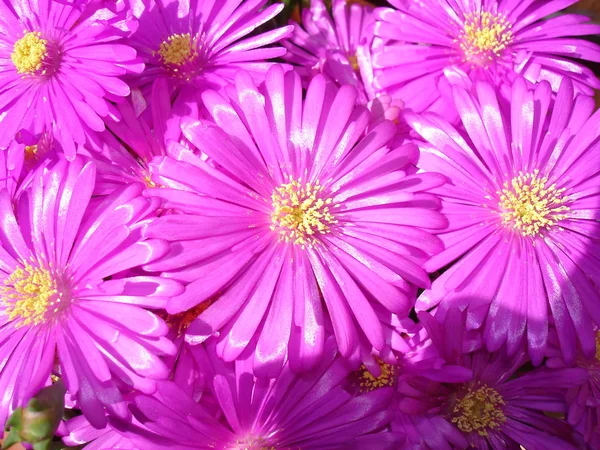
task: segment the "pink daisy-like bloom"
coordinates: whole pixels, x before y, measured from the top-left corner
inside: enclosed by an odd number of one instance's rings
[[[174,450],[223,449],[288,449],[292,448],[313,449],[395,449],[402,443],[403,435],[385,430],[393,415],[390,405],[393,390],[389,387],[355,395],[345,390],[350,369],[344,360],[336,356],[332,345],[328,345],[322,362],[310,374],[296,375],[287,364],[277,379],[256,379],[252,373],[252,360],[240,359],[233,363],[223,363],[216,355],[212,345],[206,351],[200,346],[194,347],[200,366],[212,374],[202,397],[197,402],[175,382],[161,382],[156,394],[151,396],[140,393],[133,396],[131,408],[137,420],[131,425],[121,424],[112,430],[111,439],[117,439],[140,450],[162,450],[167,447]],[[68,442],[79,442],[93,434],[79,420],[78,427],[72,427]],[[207,407],[206,401],[216,399],[216,409],[211,405]],[[100,437],[108,441],[108,433]]]
[[[22,128],[35,137],[50,131],[61,144],[67,157],[73,159],[78,146],[85,144],[88,134],[105,130],[103,118],[116,112],[109,101],[127,96],[130,91],[128,85],[118,77],[127,73],[140,72],[144,65],[137,60],[135,49],[117,42],[127,35],[134,24],[129,21],[124,12],[114,12],[98,0],[87,0],[70,3],[54,0],[43,0],[34,4],[24,0],[1,0],[0,5],[0,27],[4,30],[0,38],[0,148],[6,148]]]
[[[425,263],[426,270],[434,271],[454,263],[417,301],[417,309],[426,311],[437,304],[444,310],[453,305],[468,309],[468,329],[482,328],[489,351],[496,351],[506,344],[509,354],[514,354],[526,339],[530,356],[537,366],[545,355],[550,320],[556,327],[562,351],[567,361],[574,361],[578,340],[587,356],[595,353],[594,327],[600,324],[600,268],[599,264],[600,173],[597,161],[600,112],[593,114],[594,100],[584,95],[575,96],[572,82],[566,77],[554,102],[551,87],[546,81],[530,89],[524,79],[517,79],[509,94],[510,102],[505,102],[489,83],[477,82],[471,92],[456,86],[453,91],[456,107],[466,131],[459,131],[440,117],[430,113],[405,115],[408,122],[427,142],[421,146],[420,168],[445,174],[451,182],[434,191],[442,197],[443,211],[451,224],[439,235],[446,249]]]
[[[528,360],[524,351],[519,352],[513,357],[508,357],[504,351],[491,353],[484,349],[474,350],[464,334],[465,313],[451,309],[441,323],[424,312],[418,313],[430,335],[432,344],[453,363],[463,367],[463,376],[470,371],[471,376],[466,379],[457,378],[455,370],[444,379],[445,371],[437,371],[433,378],[429,377],[426,368],[422,367],[421,373],[403,373],[397,381],[397,412],[392,422],[392,430],[406,434],[407,442],[403,448],[418,450],[444,450],[474,448],[482,450],[524,449],[576,449],[574,432],[567,424],[557,419],[549,417],[545,413],[565,414],[566,406],[564,401],[566,389],[585,381],[587,374],[581,369],[564,369],[560,370],[536,369],[523,374],[519,370]]]
[[[244,69],[260,80],[271,65],[267,60],[281,56],[286,52],[282,46],[271,46],[292,32],[290,25],[250,36],[253,32],[276,16],[284,7],[283,3],[266,6],[267,0],[244,1],[240,0],[198,1],[176,3],[165,0],[131,0],[132,9],[140,24],[138,31],[131,36],[130,43],[136,49],[146,64],[146,70],[132,81],[137,86],[146,86],[158,78],[167,78],[171,87],[181,91],[184,101],[195,99],[187,107],[194,107],[197,92],[204,89],[221,87],[232,81],[236,70]]]
[[[596,353],[591,357],[587,357],[579,351],[575,362],[571,365],[567,364],[561,354],[558,343],[554,334],[550,334],[550,343],[546,365],[551,368],[558,369],[574,366],[585,370],[589,375],[586,382],[568,389],[566,399],[568,406],[566,417],[568,422],[579,431],[591,448],[598,448],[600,444],[600,332],[596,330]]]
[[[404,101],[407,107],[417,111],[445,108],[446,101],[435,87],[443,78],[443,70],[456,65],[475,79],[487,79],[495,85],[505,81],[511,82],[519,74],[532,83],[547,80],[556,93],[563,78],[570,78],[577,91],[592,95],[594,89],[600,88],[600,82],[592,71],[574,59],[600,62],[600,46],[576,37],[600,33],[600,25],[591,23],[589,17],[565,13],[551,18],[546,17],[578,1],[576,0],[440,0],[389,0],[396,9],[384,8],[376,10],[377,23],[374,34],[390,41],[373,58],[376,87]]]
[[[358,100],[363,104],[373,97],[370,47],[373,36],[368,26],[372,24],[372,12],[373,8],[354,3],[350,4],[345,0],[333,0],[332,5],[332,14],[330,15],[323,0],[311,0],[310,7],[302,10],[302,25],[294,24],[294,31],[290,38],[281,43],[289,50],[284,59],[298,66],[296,69],[307,84],[315,73],[321,73],[339,85],[349,84],[355,86],[359,92]]]
[[[218,299],[187,330],[188,341],[198,343],[213,335],[219,336],[218,352],[227,362],[235,359],[248,347],[256,347],[254,365],[260,376],[276,376],[288,352],[292,367],[305,371],[318,362],[322,354],[326,328],[330,320],[343,357],[367,358],[373,350],[389,354],[389,328],[381,326],[393,315],[406,316],[412,307],[417,286],[430,286],[429,278],[421,265],[441,248],[441,242],[427,230],[444,228],[448,221],[438,212],[439,200],[427,191],[444,183],[446,178],[437,174],[413,174],[419,154],[414,143],[389,148],[397,130],[393,122],[382,121],[365,134],[371,115],[365,107],[355,105],[357,91],[350,85],[339,89],[319,75],[312,80],[304,99],[300,77],[275,65],[268,73],[264,84],[257,88],[248,74],[239,71],[229,99],[214,91],[206,91],[201,98],[218,126],[187,119],[182,126],[184,135],[217,165],[218,169],[187,150],[155,162],[153,181],[165,187],[151,193],[165,200],[164,207],[183,213],[163,216],[148,226],[146,234],[173,242],[172,252],[145,268],[188,283],[185,293],[170,300],[167,310],[171,313],[184,311],[218,295]]]
[[[156,380],[167,376],[170,372],[159,356],[175,352],[174,346],[165,336],[169,330],[164,322],[145,308],[164,308],[169,297],[182,293],[182,287],[176,281],[149,276],[119,278],[114,275],[146,263],[168,251],[165,241],[143,238],[142,233],[158,203],[141,195],[143,184],[131,185],[99,200],[90,199],[95,181],[95,166],[78,156],[70,164],[63,158],[46,161],[23,182],[13,207],[5,190],[0,193],[1,230],[0,275],[0,388],[3,394],[0,412],[0,423],[4,424],[8,414],[48,382],[53,372],[62,378],[71,396],[91,423],[98,428],[106,425],[106,414],[127,417],[129,413],[120,391],[135,389],[150,393],[156,389]]]

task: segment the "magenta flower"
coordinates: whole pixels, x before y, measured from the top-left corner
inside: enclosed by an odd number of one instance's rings
[[[166,242],[142,237],[143,230],[157,206],[157,202],[141,196],[143,185],[133,184],[99,200],[91,200],[95,177],[94,165],[77,156],[70,164],[64,159],[48,160],[23,182],[13,208],[5,191],[0,194],[0,213],[2,217],[0,263],[0,322],[3,330],[0,336],[0,387],[3,393],[0,414],[0,423],[4,423],[8,414],[48,382],[53,372],[62,378],[71,396],[95,428],[106,425],[106,414],[127,417],[129,412],[119,391],[135,389],[150,393],[156,389],[156,380],[167,376],[170,372],[159,356],[174,352],[174,345],[164,337],[168,330],[163,321],[144,308],[164,308],[168,298],[181,293],[181,287],[176,281],[148,276],[121,278],[114,275],[148,262],[168,251]]]
[[[475,79],[487,79],[495,85],[505,81],[511,82],[519,74],[532,83],[547,80],[556,93],[563,78],[570,78],[576,90],[592,96],[594,89],[600,88],[600,82],[591,70],[573,59],[600,61],[600,46],[576,37],[600,33],[600,25],[592,24],[587,16],[567,14],[546,18],[578,0],[487,0],[473,1],[423,0],[417,1],[389,0],[397,9],[385,8],[376,10],[375,14],[378,19],[374,34],[390,41],[373,58],[376,87],[404,101],[407,107],[416,111],[448,109],[441,106],[446,103],[436,86],[442,80],[444,69],[456,65]]]
[[[268,72],[265,84],[258,88],[247,73],[239,72],[229,100],[210,90],[201,97],[218,127],[192,120],[183,122],[183,134],[221,169],[216,169],[189,151],[156,162],[155,181],[166,187],[152,191],[166,202],[164,207],[184,213],[165,216],[149,225],[146,235],[174,242],[171,253],[146,268],[189,283],[184,294],[171,300],[167,309],[170,313],[182,312],[219,294],[219,298],[187,330],[188,341],[198,343],[213,335],[219,336],[218,354],[229,362],[237,358],[247,347],[256,348],[254,364],[261,376],[276,376],[289,350],[292,367],[298,370],[308,369],[321,359],[326,329],[330,320],[342,355],[359,359],[375,350],[386,353],[390,349],[381,322],[390,321],[390,314],[406,316],[413,305],[416,286],[429,286],[429,278],[420,265],[442,246],[427,230],[445,228],[447,221],[438,211],[438,199],[427,191],[446,182],[439,174],[410,174],[419,154],[414,144],[388,148],[397,130],[392,122],[382,121],[365,136],[370,114],[366,108],[355,106],[357,91],[349,85],[338,89],[318,75],[311,83],[304,100],[299,76],[276,66]]]
[[[267,0],[250,1],[234,0],[184,2],[180,4],[162,0],[131,0],[132,8],[141,25],[130,39],[130,43],[138,52],[146,64],[146,70],[133,82],[140,86],[148,85],[158,78],[166,77],[173,88],[183,88],[185,102],[193,98],[197,90],[220,87],[231,81],[237,70],[243,69],[264,80],[264,75],[271,63],[266,60],[282,56],[286,52],[282,46],[270,46],[291,33],[292,27],[288,26],[250,36],[253,32],[276,16],[284,8],[283,3],[266,6]]]
[[[573,365],[586,371],[588,375],[586,382],[568,388],[566,399],[568,407],[566,417],[568,422],[583,435],[585,441],[592,448],[597,448],[600,444],[600,332],[596,331],[596,353],[591,357],[587,357],[579,352]],[[550,343],[546,365],[554,370],[572,366],[567,364],[561,354],[555,334],[551,333],[550,338]]]
[[[534,364],[540,364],[546,348],[549,320],[553,321],[556,326],[563,354],[568,361],[573,361],[578,340],[589,357],[595,352],[594,324],[600,324],[600,295],[596,287],[600,282],[600,271],[594,255],[600,250],[597,238],[600,200],[600,174],[596,161],[600,113],[590,116],[594,107],[593,99],[582,95],[575,97],[571,81],[566,77],[553,104],[551,86],[546,81],[531,90],[523,79],[518,79],[512,89],[510,105],[503,101],[489,84],[477,82],[472,93],[455,86],[453,98],[467,133],[458,131],[438,116],[406,114],[407,122],[430,143],[422,146],[420,165],[423,169],[444,173],[452,182],[435,191],[443,198],[443,210],[451,225],[439,235],[447,248],[426,263],[427,270],[434,271],[456,261],[418,300],[416,308],[424,310],[439,304],[442,309],[454,305],[468,309],[468,329],[481,328],[489,351],[496,351],[506,344],[511,355],[517,351],[525,338]]]
[[[327,345],[325,358],[311,373],[300,376],[293,373],[287,364],[278,379],[257,379],[252,376],[252,360],[241,359],[233,363],[223,363],[210,346],[206,352],[199,345],[194,348],[206,371],[213,374],[198,404],[175,382],[161,382],[156,395],[137,394],[133,396],[132,410],[141,425],[122,426],[117,430],[135,449],[154,450],[167,448],[179,450],[216,448],[221,449],[301,448],[306,449],[395,449],[402,441],[402,436],[384,429],[389,424],[393,412],[389,407],[392,396],[392,388],[388,387],[353,396],[344,388],[350,371],[345,361],[335,355],[331,345]],[[68,442],[82,442],[75,437],[92,434],[82,428],[73,431]]]
[[[103,118],[114,113],[114,108],[109,101],[129,95],[129,86],[118,78],[124,74],[141,71],[144,65],[137,61],[135,50],[118,42],[131,27],[123,12],[113,12],[98,0],[82,0],[70,3],[54,0],[48,0],[32,3],[22,0],[1,0],[0,8],[0,67],[0,149],[7,147],[21,129],[38,137],[45,131],[52,133],[61,144],[68,158],[74,158],[77,147],[85,143],[89,134],[104,130]]]
[[[364,104],[374,96],[372,85],[371,48],[373,37],[370,27],[372,23],[372,8],[354,3],[350,4],[345,0],[333,0],[332,5],[332,15],[330,15],[323,0],[311,0],[310,7],[302,10],[302,25],[294,24],[294,31],[290,38],[281,43],[289,50],[284,59],[297,65],[297,70],[307,85],[314,74],[321,73],[339,85],[349,84],[355,86],[359,92],[358,101]]]
[[[566,411],[564,400],[566,389],[584,381],[588,375],[582,369],[566,369],[558,370],[536,369],[523,374],[518,370],[528,361],[525,352],[519,352],[512,358],[507,356],[504,351],[491,353],[483,349],[473,350],[460,331],[464,328],[465,314],[451,309],[441,323],[424,311],[418,315],[425,323],[433,344],[453,362],[472,372],[470,379],[460,381],[452,372],[445,381],[443,370],[437,373],[436,379],[426,377],[427,371],[423,370],[423,374],[411,373],[401,375],[398,380],[397,391],[397,413],[392,422],[392,430],[407,434],[407,443],[404,448],[424,450],[444,450],[474,448],[500,450],[522,446],[528,449],[576,449],[572,442],[575,435],[567,424],[543,414],[549,412],[560,414]]]

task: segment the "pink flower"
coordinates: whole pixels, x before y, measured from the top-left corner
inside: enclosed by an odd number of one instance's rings
[[[438,116],[426,113],[422,115],[406,114],[407,122],[428,142],[422,146],[420,165],[423,169],[445,174],[452,181],[435,191],[443,198],[443,210],[451,224],[439,235],[447,248],[424,264],[428,270],[435,271],[453,263],[418,300],[417,309],[428,310],[437,304],[442,310],[454,305],[468,310],[467,328],[482,328],[488,349],[494,352],[506,344],[509,355],[515,354],[526,339],[530,356],[536,365],[541,364],[546,348],[549,322],[554,321],[563,354],[567,361],[574,361],[578,340],[585,355],[591,356],[595,350],[594,328],[600,323],[600,268],[596,256],[600,250],[598,238],[600,211],[600,172],[597,162],[600,113],[593,114],[594,100],[584,95],[575,96],[570,78],[565,78],[554,102],[551,86],[545,81],[530,89],[523,78],[514,83],[508,104],[488,83],[477,82],[471,92],[459,87],[454,88],[454,99],[466,132],[460,132]]]
[[[296,69],[300,74],[307,85],[314,74],[321,73],[339,85],[349,84],[355,86],[359,92],[358,102],[365,104],[374,94],[372,84],[371,49],[373,38],[371,27],[373,23],[372,8],[342,0],[333,0],[331,16],[323,0],[311,0],[310,7],[302,10],[302,25],[295,24],[293,33],[289,39],[281,43],[289,50],[284,59],[297,65]]]
[[[245,349],[254,350],[254,367],[261,376],[273,376],[280,370],[288,352],[291,365],[295,370],[307,370],[319,362],[330,321],[342,356],[359,360],[370,357],[372,351],[390,355],[390,328],[382,325],[397,315],[406,316],[413,305],[416,286],[429,287],[429,279],[421,264],[441,248],[440,243],[428,230],[446,227],[446,219],[438,212],[439,200],[428,191],[446,182],[439,174],[414,174],[413,165],[419,157],[415,144],[389,147],[396,132],[394,123],[383,120],[365,135],[371,112],[355,105],[357,91],[349,85],[339,89],[317,75],[303,99],[300,77],[277,66],[268,71],[265,83],[258,88],[247,73],[239,72],[228,99],[211,90],[201,96],[217,126],[187,119],[183,124],[183,134],[214,162],[214,167],[188,151],[155,162],[155,180],[165,187],[151,192],[165,201],[164,207],[181,213],[164,216],[148,226],[147,235],[173,241],[173,252],[146,267],[188,283],[185,293],[169,301],[168,312],[177,314],[218,295],[218,299],[187,330],[188,341],[199,343],[211,336],[218,336],[217,353],[227,361],[235,360]]]
[[[105,130],[103,118],[116,112],[110,101],[127,96],[130,91],[128,85],[118,77],[127,73],[141,72],[143,65],[136,58],[135,50],[119,42],[135,24],[128,21],[124,12],[113,12],[99,0],[83,0],[69,3],[56,0],[43,0],[33,3],[23,0],[1,0],[0,6],[0,75],[0,149],[6,148],[22,129],[38,138],[44,132],[50,132],[60,143],[68,158],[72,160],[78,147],[86,143],[89,135]]]
[[[63,158],[46,161],[26,178],[20,188],[13,208],[5,190],[0,193],[0,219],[3,225],[0,231],[0,326],[0,387],[4,393],[0,407],[0,423],[4,423],[8,414],[48,383],[53,372],[62,378],[70,394],[89,421],[97,428],[107,424],[106,414],[127,418],[129,413],[120,391],[135,389],[150,393],[156,389],[156,380],[166,377],[170,372],[159,356],[174,352],[174,345],[164,337],[168,330],[163,321],[144,308],[164,308],[168,298],[181,293],[181,287],[176,281],[149,276],[118,278],[119,273],[146,263],[166,253],[168,249],[164,241],[142,238],[142,233],[158,203],[140,195],[144,185],[133,184],[99,200],[91,199],[95,178],[95,166],[77,156],[70,164]]]
[[[443,70],[456,65],[475,79],[486,79],[496,85],[503,82],[512,82],[519,74],[532,83],[547,80],[556,93],[563,78],[570,78],[576,91],[591,95],[594,89],[600,88],[600,82],[593,72],[575,59],[600,62],[600,46],[578,37],[600,33],[600,25],[592,24],[586,15],[561,14],[551,18],[546,18],[578,0],[414,0],[389,0],[396,9],[384,8],[376,10],[377,23],[374,35],[390,40],[373,58],[376,87],[404,101],[407,107],[416,111],[433,110],[443,113],[452,107],[440,93],[438,83],[444,83]]]
[[[288,26],[249,36],[253,32],[276,16],[283,8],[282,3],[266,6],[267,0],[250,1],[232,0],[180,2],[172,2],[165,0],[131,0],[132,9],[140,24],[138,31],[131,36],[130,45],[137,49],[146,64],[146,69],[139,77],[135,77],[134,84],[140,86],[148,85],[158,78],[167,78],[172,88],[183,88],[185,97],[194,97],[197,90],[220,87],[232,80],[236,70],[243,69],[261,79],[272,64],[266,60],[282,56],[285,52],[284,47],[270,46],[291,33],[292,27]]]
[[[397,411],[392,423],[392,430],[403,433],[408,437],[404,449],[425,450],[444,450],[472,448],[498,450],[523,447],[529,449],[576,449],[573,430],[564,422],[548,416],[544,412],[565,413],[565,396],[567,388],[580,384],[588,377],[582,369],[535,369],[523,373],[522,366],[529,360],[522,351],[509,358],[503,350],[491,353],[484,349],[473,348],[470,334],[464,332],[466,315],[453,308],[443,317],[433,317],[424,312],[418,314],[429,335],[429,344],[421,349],[430,354],[432,346],[452,364],[453,371],[437,370],[421,365],[420,371],[405,371],[400,375],[396,389]]]
[[[103,432],[94,432],[81,418],[70,421],[68,443],[81,443],[97,438],[90,448],[105,449],[96,442],[115,446],[107,448],[127,448],[143,450],[162,450],[167,447],[174,450],[219,449],[257,449],[273,448],[282,449],[301,448],[305,450],[338,449],[396,449],[403,441],[402,434],[390,432],[388,428],[393,412],[389,407],[392,397],[392,388],[388,387],[364,393],[350,393],[345,388],[350,371],[346,362],[335,353],[331,340],[326,348],[323,360],[309,373],[301,375],[295,374],[287,363],[277,379],[254,379],[251,359],[241,358],[234,363],[223,363],[215,354],[214,346],[195,346],[196,358],[206,374],[210,374],[206,388],[196,401],[177,382],[160,382],[158,392],[152,396],[141,393],[133,395],[131,408],[136,417],[131,424],[120,424]]]

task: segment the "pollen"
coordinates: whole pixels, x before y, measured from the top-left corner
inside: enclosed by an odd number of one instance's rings
[[[464,27],[457,40],[464,55],[464,60],[479,65],[483,65],[497,57],[512,43],[513,39],[512,26],[502,14],[495,14],[488,12],[478,12],[465,15]]]
[[[180,66],[195,59],[198,54],[195,48],[195,40],[191,38],[190,33],[184,34],[176,34],[171,36],[160,44],[160,48],[158,52],[163,63],[167,65]]]
[[[600,332],[597,332],[595,337],[596,349],[595,356],[597,361],[600,362]]]
[[[317,182],[313,184],[309,183],[304,184],[299,180],[293,180],[276,188],[272,195],[273,211],[271,217],[271,230],[280,233],[280,239],[286,242],[303,245],[314,243],[316,235],[329,233],[331,226],[338,222],[330,211],[332,200],[323,195],[324,188]]]
[[[47,54],[47,41],[41,38],[41,32],[28,32],[14,44],[13,51],[11,55],[11,59],[16,68],[18,73],[23,74],[32,74],[38,71],[42,68],[43,62]]]
[[[496,390],[484,385],[475,390],[469,388],[465,395],[457,402],[453,410],[453,414],[452,423],[456,424],[459,429],[466,433],[476,432],[481,436],[488,437],[488,431],[497,428],[507,420],[502,409],[505,403],[502,397]]]
[[[0,287],[0,296],[5,307],[10,321],[20,319],[18,326],[37,325],[44,323],[51,314],[59,310],[63,295],[59,289],[57,280],[47,268],[34,266],[29,263],[25,263],[4,280],[4,285]]]
[[[511,225],[525,236],[534,236],[544,229],[549,229],[561,220],[568,216],[564,213],[570,210],[565,204],[567,197],[563,195],[565,188],[557,189],[555,184],[548,186],[548,177],[540,177],[537,169],[532,173],[519,172],[519,175],[512,179],[510,183],[506,182],[503,189],[499,192],[501,213],[505,225]]]
[[[364,364],[358,369],[359,387],[360,392],[369,392],[381,388],[389,386],[393,386],[395,381],[396,367],[390,364],[384,362],[378,358],[377,359],[380,369],[380,376],[375,376],[368,370]]]

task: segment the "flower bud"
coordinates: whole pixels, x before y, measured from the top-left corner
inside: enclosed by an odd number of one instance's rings
[[[48,447],[62,418],[64,410],[64,400],[65,388],[63,383],[60,381],[40,390],[38,394],[28,402],[27,406],[18,408],[14,411],[7,422],[7,426],[10,427],[10,432],[4,441],[2,447],[3,449],[8,448],[18,442],[26,442],[34,444],[34,448],[42,449]]]

